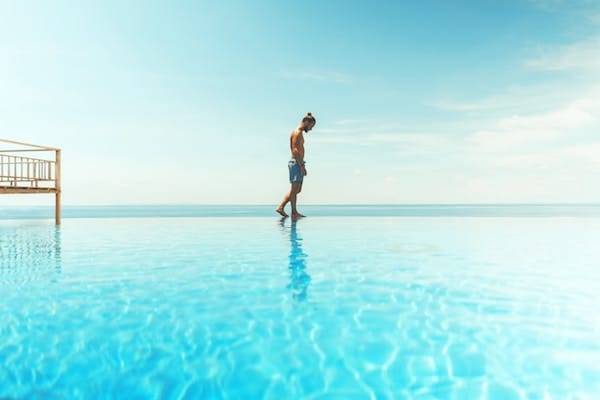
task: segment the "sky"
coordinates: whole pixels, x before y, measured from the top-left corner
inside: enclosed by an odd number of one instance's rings
[[[298,204],[582,203],[600,202],[600,2],[596,0],[424,0],[419,2],[342,0],[290,2],[272,0],[242,1],[0,1],[0,138],[62,148],[63,205],[155,204],[278,204],[289,187],[287,165],[290,156],[289,135],[308,111],[318,119],[314,130],[306,134],[307,175]],[[0,205],[53,205],[51,195],[0,195]]]

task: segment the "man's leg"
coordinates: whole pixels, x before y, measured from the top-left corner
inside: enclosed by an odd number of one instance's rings
[[[284,217],[287,217],[288,215],[289,214],[285,213],[285,207],[290,200],[291,190],[290,188],[290,190],[284,197],[281,203],[277,208],[275,211]]]
[[[301,191],[302,187],[302,183],[292,183],[292,186],[290,192],[290,201],[292,209],[292,218],[297,218],[304,217],[304,215],[300,214],[297,209],[297,194]]]

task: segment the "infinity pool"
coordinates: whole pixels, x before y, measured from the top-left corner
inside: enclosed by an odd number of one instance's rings
[[[364,217],[309,217],[294,223],[274,217],[84,218],[64,220],[60,229],[45,220],[0,221],[0,398],[254,399],[596,399],[600,390],[600,218]]]

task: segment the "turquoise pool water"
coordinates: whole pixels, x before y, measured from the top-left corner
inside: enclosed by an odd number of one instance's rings
[[[58,229],[48,220],[0,220],[0,398],[332,399],[597,399],[600,392],[600,218],[575,216],[497,217],[443,216],[328,216],[326,212],[294,223],[271,216],[132,218],[66,218]]]

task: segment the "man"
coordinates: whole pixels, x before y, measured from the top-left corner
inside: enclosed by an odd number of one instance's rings
[[[285,212],[285,207],[289,201],[291,206],[292,219],[295,220],[304,216],[297,211],[297,195],[301,192],[303,179],[307,174],[304,159],[304,133],[312,130],[316,123],[316,120],[309,111],[300,124],[291,132],[290,139],[290,146],[292,157],[288,164],[289,174],[289,178],[291,185],[290,191],[284,197],[276,212],[285,217],[289,216]]]

